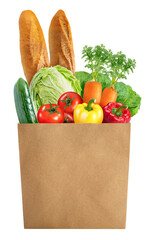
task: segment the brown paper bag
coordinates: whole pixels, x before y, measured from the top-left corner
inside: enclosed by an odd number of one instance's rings
[[[23,203],[24,223],[24,228],[67,228],[76,229],[121,228],[125,228],[128,177],[130,134],[130,124],[18,124],[20,159]]]

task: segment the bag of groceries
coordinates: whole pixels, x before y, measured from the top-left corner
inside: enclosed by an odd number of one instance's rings
[[[27,10],[22,12],[19,19],[20,37],[20,48],[22,64],[26,80],[19,78],[14,87],[14,99],[19,122],[18,127],[19,144],[22,190],[24,223],[24,228],[31,228],[35,229],[46,228],[72,229],[125,228],[129,161],[130,139],[130,120],[138,112],[141,102],[141,98],[130,86],[118,80],[126,79],[128,74],[136,68],[136,61],[126,57],[122,52],[113,53],[102,44],[95,47],[84,46],[82,54],[89,72],[75,71],[75,62],[71,30],[68,20],[64,12],[60,9],[52,19],[49,29],[49,39],[50,61],[49,60],[44,36],[38,20],[32,11]]]

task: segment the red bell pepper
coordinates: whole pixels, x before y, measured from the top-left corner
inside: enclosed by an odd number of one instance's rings
[[[103,110],[104,116],[103,123],[128,123],[131,119],[131,114],[127,106],[125,106],[121,103],[115,103],[112,102],[108,103],[105,107],[104,105]]]

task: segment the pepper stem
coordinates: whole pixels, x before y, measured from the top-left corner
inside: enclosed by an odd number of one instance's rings
[[[116,115],[118,117],[122,116],[123,113],[122,112],[123,109],[128,109],[128,106],[126,105],[122,105],[124,106],[120,106],[119,108],[114,108],[112,109],[112,113]]]
[[[95,103],[96,101],[96,99],[94,98],[92,99],[88,102],[88,105],[84,108],[88,111],[90,111],[94,109],[91,107],[92,103]]]

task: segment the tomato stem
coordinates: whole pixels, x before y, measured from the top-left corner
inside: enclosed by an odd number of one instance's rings
[[[46,111],[49,112],[48,116],[53,113],[59,113],[60,114],[60,112],[59,112],[55,109],[59,108],[59,106],[53,107],[51,103],[50,104],[50,109],[46,109],[42,111]]]
[[[64,100],[60,100],[60,101],[65,103],[65,105],[64,109],[67,109],[65,108],[69,106],[71,109],[71,104],[74,98],[75,100],[75,97],[74,97],[70,99],[69,95],[66,96],[68,97]]]

